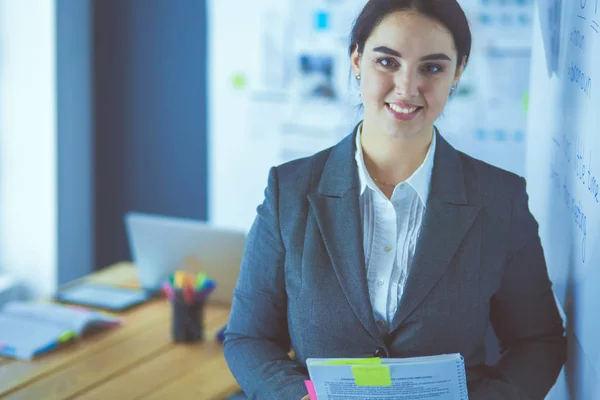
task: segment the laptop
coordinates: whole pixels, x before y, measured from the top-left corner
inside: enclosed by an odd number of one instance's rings
[[[241,262],[245,243],[245,232],[216,227],[209,223],[192,219],[134,212],[130,212],[125,215],[125,225],[131,254],[139,281],[143,289],[152,293],[159,291],[161,284],[166,281],[171,273],[177,270],[183,270],[194,273],[200,271],[204,272],[217,283],[217,287],[207,300],[211,303],[231,304]]]

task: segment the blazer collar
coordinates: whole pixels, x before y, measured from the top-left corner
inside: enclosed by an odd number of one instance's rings
[[[433,169],[428,202],[436,199],[443,203],[462,205],[467,205],[467,193],[462,165],[459,152],[450,145],[439,133],[436,128],[437,142]]]
[[[346,136],[343,140],[333,147],[324,167],[317,190],[319,194],[330,197],[342,197],[349,191],[353,189],[358,189],[360,186],[357,169],[354,159],[354,155],[356,150],[355,139],[360,124],[358,124],[350,135]]]
[[[467,204],[467,197],[462,165],[459,152],[455,149],[444,139],[436,128],[435,130],[436,144],[430,187],[427,204],[433,199],[443,203],[458,204]],[[326,162],[317,190],[320,195],[335,197],[342,197],[349,191],[353,189],[360,189],[360,182],[355,158],[356,146],[356,137],[360,124],[358,124],[353,132],[332,148],[331,152]]]

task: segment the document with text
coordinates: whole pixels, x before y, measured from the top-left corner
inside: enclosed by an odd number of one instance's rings
[[[307,359],[307,365],[310,377],[318,400],[453,400],[468,400],[468,394],[464,361],[463,357],[459,354],[444,354],[434,356],[407,358],[371,358],[357,359],[311,358]]]

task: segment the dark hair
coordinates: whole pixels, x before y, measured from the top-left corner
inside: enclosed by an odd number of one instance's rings
[[[458,55],[457,65],[460,65],[464,56],[468,60],[470,55],[472,38],[467,18],[463,10],[456,0],[369,0],[355,21],[351,33],[349,50],[350,56],[356,47],[359,54],[363,53],[365,43],[374,30],[386,16],[397,11],[412,10],[437,21],[444,25],[452,34]]]

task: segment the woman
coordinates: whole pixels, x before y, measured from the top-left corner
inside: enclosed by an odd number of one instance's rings
[[[351,62],[364,104],[364,119],[354,132],[335,146],[306,159],[297,160],[271,169],[264,199],[248,237],[225,340],[225,356],[234,376],[251,399],[307,399],[303,381],[307,378],[306,359],[310,357],[408,357],[460,352],[465,358],[470,398],[492,400],[543,399],[554,383],[566,358],[566,341],[549,280],[535,220],[529,211],[524,179],[474,159],[452,148],[433,126],[459,81],[470,54],[471,36],[465,14],[455,0],[369,0],[357,19],[351,35]],[[484,337],[490,320],[504,350],[497,366],[485,366]],[[291,347],[296,354],[293,360],[287,355]]]

